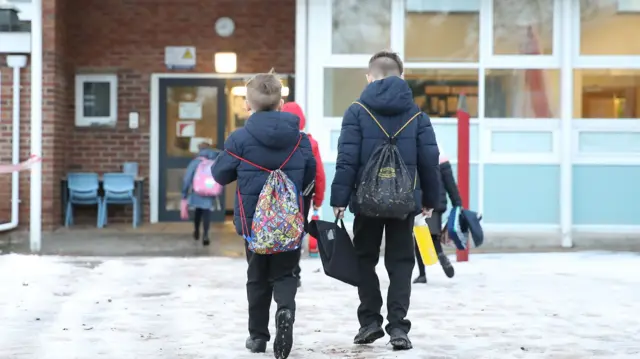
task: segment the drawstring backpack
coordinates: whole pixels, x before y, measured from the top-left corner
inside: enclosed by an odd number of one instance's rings
[[[278,169],[272,170],[265,168],[228,151],[230,155],[252,166],[270,173],[259,195],[251,228],[248,228],[245,211],[239,186],[237,191],[242,229],[242,234],[248,245],[248,249],[257,254],[272,254],[293,251],[299,248],[304,234],[304,224],[302,194],[297,191],[294,183],[282,170],[297,150],[302,138],[301,134],[297,143],[291,153]]]

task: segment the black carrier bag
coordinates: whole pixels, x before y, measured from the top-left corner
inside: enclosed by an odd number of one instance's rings
[[[350,236],[345,228],[342,220],[337,220],[334,222],[315,220],[311,221],[309,227],[309,234],[317,239],[319,252],[324,271],[326,275],[333,278],[356,287],[359,285],[360,281],[358,258]]]
[[[359,102],[353,102],[364,108],[371,117],[388,138],[387,142],[377,147],[366,164],[356,191],[356,203],[360,213],[368,217],[403,219],[415,211],[417,207],[414,196],[414,192],[417,180],[417,174],[412,178],[400,153],[396,144],[396,137],[415,119],[422,113],[417,113],[412,117],[393,135],[389,135],[368,108]]]

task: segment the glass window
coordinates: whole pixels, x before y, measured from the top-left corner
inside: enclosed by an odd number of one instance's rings
[[[367,84],[366,76],[367,70],[363,69],[326,68],[324,71],[324,117],[342,117],[344,113],[351,103],[357,99]]]
[[[560,100],[560,74],[558,70],[527,69],[494,69],[487,70],[485,82],[485,117],[490,118],[559,118]]]
[[[637,36],[640,32],[640,3],[636,0],[580,0],[580,54],[585,55],[640,55],[640,41],[637,40]]]
[[[458,105],[459,95],[464,93],[467,97],[467,109],[472,117],[478,117],[478,71],[474,69],[473,70],[449,69],[407,69],[405,72],[405,79],[409,84],[413,92],[414,100],[423,111],[433,118],[455,118]]]
[[[493,54],[498,55],[551,55],[553,46],[553,0],[493,0]]]
[[[613,70],[574,70],[574,117],[586,119],[635,119],[640,118],[640,70],[632,70],[617,69]]]
[[[95,82],[87,81],[83,83],[83,117],[107,117],[111,116],[110,110],[111,104],[111,97],[110,93],[111,89],[111,82]]]
[[[390,48],[390,34],[391,0],[332,0],[332,54],[372,54],[381,50]]]
[[[191,157],[198,152],[197,146],[199,142],[206,142],[215,148],[222,147],[218,143],[218,123],[219,119],[218,104],[218,88],[203,86],[173,86],[166,89],[166,152],[168,157]]]
[[[476,62],[478,58],[479,36],[479,14],[480,0],[434,0],[430,1],[414,0],[406,0],[405,27],[405,58],[407,62]]]

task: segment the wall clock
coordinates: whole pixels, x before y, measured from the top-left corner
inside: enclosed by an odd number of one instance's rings
[[[233,20],[231,18],[227,17],[222,17],[218,19],[217,19],[215,23],[215,30],[218,35],[222,37],[227,37],[231,36],[234,32],[235,28],[235,24]]]

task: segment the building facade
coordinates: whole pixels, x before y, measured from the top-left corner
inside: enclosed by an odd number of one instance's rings
[[[458,94],[466,94],[472,118],[470,152],[470,208],[482,211],[488,232],[536,233],[556,244],[571,245],[571,233],[638,233],[640,222],[634,212],[640,197],[633,184],[640,174],[640,42],[633,40],[634,29],[640,30],[640,4],[632,0],[284,0],[261,1],[145,0],[132,1],[98,0],[40,0],[42,4],[43,51],[42,220],[47,229],[61,224],[60,178],[73,171],[118,172],[124,162],[137,162],[145,181],[145,219],[152,222],[175,220],[181,175],[195,140],[207,140],[219,147],[229,132],[242,124],[242,82],[248,75],[273,69],[282,74],[288,90],[283,97],[299,102],[307,114],[308,129],[320,144],[329,184],[335,170],[336,146],[343,112],[364,87],[367,61],[373,52],[386,48],[399,52],[405,62],[405,77],[413,89],[416,102],[431,116],[441,146],[455,164],[457,152],[457,125],[454,117]],[[3,162],[11,161],[12,71],[0,62],[2,78],[0,139],[5,143],[0,153]],[[29,155],[29,66],[21,70],[21,156]],[[183,52],[194,49],[189,69],[167,68],[167,46]],[[215,53],[236,53],[237,67],[231,74],[215,71]],[[23,174],[20,186],[20,224],[26,223],[29,205],[28,174]],[[0,177],[0,198],[11,199],[9,175]],[[13,0],[22,10],[22,20],[29,20],[30,1]],[[92,126],[92,117],[104,117],[100,127]],[[230,207],[233,192],[230,188],[224,207]],[[3,205],[0,214],[5,219],[10,206]],[[332,215],[327,201],[321,214]],[[130,216],[125,212],[113,214],[124,220]]]
[[[306,2],[308,15],[306,106],[311,122],[311,131],[321,144],[328,174],[333,173],[342,112],[363,88],[367,61],[371,53],[383,48],[390,48],[400,53],[405,61],[405,77],[412,85],[416,101],[432,118],[441,147],[454,160],[457,154],[456,98],[459,93],[467,93],[472,118],[470,152],[470,207],[483,212],[486,231],[498,233],[535,233],[540,241],[571,246],[571,233],[638,233],[640,219],[635,213],[640,194],[633,185],[640,172],[640,44],[627,35],[640,28],[640,4],[636,1],[612,0],[484,0],[450,1],[375,0],[371,1],[310,1]]]

